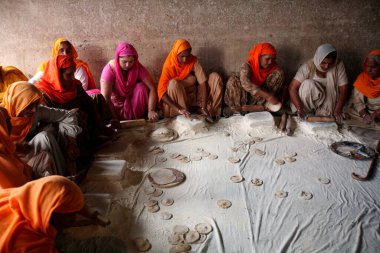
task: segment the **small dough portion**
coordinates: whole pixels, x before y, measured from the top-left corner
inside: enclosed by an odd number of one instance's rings
[[[173,228],[173,232],[178,234],[182,234],[182,235],[187,233],[190,229],[186,226],[182,225],[175,225]]]
[[[144,192],[146,195],[150,195],[154,193],[156,190],[153,186],[148,186],[144,188]]]
[[[296,161],[296,158],[292,157],[285,157],[285,161],[291,163]]]
[[[281,159],[276,159],[274,162],[279,165],[284,165],[285,163],[285,161]]]
[[[182,234],[175,233],[171,234],[168,238],[168,242],[172,245],[176,245],[182,242],[182,243],[186,242],[184,240],[184,235]]]
[[[159,189],[156,189],[154,193],[151,195],[154,197],[158,197],[162,195],[163,194],[163,190]]]
[[[223,200],[219,200],[217,201],[217,205],[221,208],[226,209],[231,207],[232,205],[232,203],[228,200],[221,199]]]
[[[260,149],[255,148],[254,150],[253,148],[253,151],[256,155],[263,156],[267,153],[266,152]]]
[[[149,200],[148,200],[144,202],[144,206],[149,207],[150,207],[154,206],[158,204],[158,201],[156,200],[151,199]]]
[[[235,157],[229,157],[228,160],[229,162],[234,163],[239,163],[240,161],[240,159]]]
[[[158,157],[157,158],[157,162],[163,163],[163,162],[167,161],[167,158],[162,156]]]
[[[200,234],[196,231],[189,231],[189,232],[185,234],[185,239],[187,243],[191,244],[198,240],[199,240],[200,236]]]
[[[159,211],[160,209],[159,205],[153,205],[155,206],[148,207],[148,212],[153,213],[155,213]]]
[[[207,223],[200,223],[195,226],[195,229],[198,233],[207,235],[208,234],[213,231],[213,229],[211,225]]]
[[[205,234],[200,234],[200,238],[192,244],[200,244],[204,242],[207,238],[207,235]]]
[[[173,205],[174,201],[174,200],[170,198],[165,198],[167,199],[163,199],[161,200],[161,204],[165,206],[169,206]]]
[[[170,158],[175,159],[181,155],[178,153],[172,153],[168,156],[170,156]]]
[[[207,157],[211,160],[215,160],[218,159],[218,156],[216,155],[211,155]]]
[[[284,191],[277,191],[275,194],[276,197],[280,198],[284,198],[288,196],[288,192]]]
[[[170,249],[169,253],[174,253],[187,252],[191,250],[191,246],[187,243],[186,242],[184,243],[180,243],[176,245],[171,248]]]
[[[258,178],[253,178],[251,181],[251,183],[255,186],[259,186],[263,185],[263,180],[262,180]]]
[[[329,184],[330,183],[330,179],[326,177],[322,177],[318,178],[318,181],[323,184]]]
[[[162,220],[168,220],[172,218],[174,216],[170,213],[166,212],[161,212],[159,215]]]
[[[298,196],[300,199],[307,200],[311,200],[309,199],[313,198],[313,194],[309,192],[301,191]]]
[[[244,179],[245,178],[240,175],[233,175],[235,176],[231,176],[230,179],[233,183],[239,183],[243,181]]]
[[[139,252],[144,252],[148,251],[151,247],[151,245],[147,238],[142,237],[138,237],[133,240],[133,245],[134,243],[135,249]]]
[[[198,161],[202,160],[202,155],[191,155],[190,160],[194,161]]]

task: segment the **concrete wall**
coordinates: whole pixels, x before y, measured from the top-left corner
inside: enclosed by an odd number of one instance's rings
[[[278,62],[284,67],[288,79],[292,78],[299,65],[312,56],[319,44],[328,42],[337,46],[339,55],[344,60],[351,82],[361,70],[361,61],[369,50],[380,48],[380,0],[352,0],[348,1],[338,0],[272,0],[166,0],[0,0],[0,65],[15,65],[28,75],[33,75],[40,62],[49,59],[54,38],[66,37],[73,43],[79,54],[79,58],[88,62],[97,82],[104,64],[113,57],[115,47],[119,41],[130,41],[138,50],[141,62],[150,70],[155,80],[158,80],[163,63],[175,39],[186,38],[192,43],[194,53],[198,56],[206,71],[216,70],[221,72],[225,78],[230,72],[238,70],[253,44],[264,41],[271,42],[278,49]]]

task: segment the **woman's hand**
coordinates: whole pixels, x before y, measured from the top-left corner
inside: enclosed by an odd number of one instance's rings
[[[153,122],[157,121],[159,117],[157,112],[152,110],[153,111],[148,111],[148,120],[152,122]]]
[[[190,112],[185,109],[178,109],[178,113],[185,116],[185,117],[189,117],[191,115]]]

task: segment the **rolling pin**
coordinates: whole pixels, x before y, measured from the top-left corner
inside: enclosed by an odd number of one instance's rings
[[[309,122],[335,122],[335,118],[334,117],[320,116],[310,116],[306,118],[306,121]]]
[[[144,119],[136,119],[134,120],[128,120],[120,121],[120,124],[122,129],[132,127],[138,126],[142,126],[146,124],[146,120]]]

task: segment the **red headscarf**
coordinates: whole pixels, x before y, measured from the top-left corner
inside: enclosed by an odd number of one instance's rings
[[[45,69],[44,73],[39,82],[34,85],[41,90],[53,101],[60,104],[64,104],[74,99],[77,95],[77,85],[82,85],[79,81],[75,79],[70,86],[63,88],[61,83],[60,76],[60,70],[70,67],[75,66],[73,59],[67,56],[59,55],[49,61]]]
[[[64,177],[60,176],[48,176],[28,183],[21,187],[7,189],[0,192],[0,215],[1,219],[0,226],[0,252],[44,252],[48,253],[53,252],[57,252],[54,241],[57,233],[56,229],[50,224],[50,220],[53,213],[73,213],[82,209],[84,205],[83,195],[79,187]]]
[[[170,52],[165,61],[160,79],[158,85],[158,96],[159,102],[165,93],[167,89],[170,80],[174,79],[177,80],[182,80],[186,78],[190,73],[197,59],[194,55],[190,55],[189,61],[185,64],[180,64],[177,58],[178,54],[188,49],[191,49],[191,46],[189,42],[183,39],[178,39],[180,40],[176,40]]]
[[[63,38],[59,38],[55,40],[52,50],[52,58],[55,58],[59,53],[60,44],[63,42],[66,42],[70,44],[71,49],[72,53],[72,57],[74,60],[76,67],[76,68],[83,67],[87,74],[88,78],[88,90],[95,89],[96,89],[95,81],[87,63],[79,59],[76,58],[78,58],[78,54],[75,48],[74,47],[67,39]],[[40,64],[37,71],[43,71],[45,70],[48,63],[48,61]]]
[[[19,187],[32,180],[32,169],[26,164],[18,158],[15,154],[16,147],[9,137],[8,133],[8,129],[6,119],[8,117],[7,112],[4,108],[1,108],[0,113],[0,189],[3,189],[13,187]],[[0,204],[1,207],[1,201]]]
[[[363,72],[359,75],[354,83],[354,87],[365,96],[369,98],[375,98],[379,96],[380,94],[380,77],[379,77],[375,80],[372,79],[368,74],[366,70],[366,63],[367,57],[372,55],[380,57],[380,49],[379,49],[372,51],[367,55],[366,59],[363,64]]]
[[[250,50],[248,59],[247,60],[250,64],[252,72],[251,81],[256,85],[262,85],[265,81],[268,75],[274,71],[275,70],[280,68],[280,67],[275,60],[271,62],[273,63],[265,69],[264,69],[260,67],[260,56],[265,55],[270,55],[274,56],[275,59],[277,55],[276,49],[269,43],[262,43],[258,44]]]

